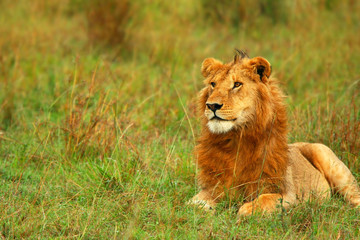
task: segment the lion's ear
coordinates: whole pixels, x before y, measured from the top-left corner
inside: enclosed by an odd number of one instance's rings
[[[224,65],[219,61],[213,58],[207,58],[203,61],[201,69],[202,74],[205,78],[209,76],[210,74],[215,72]]]
[[[266,82],[270,76],[272,71],[271,65],[270,64],[265,58],[259,57],[255,57],[250,60],[249,64],[253,67],[256,72],[260,77],[260,79],[262,82]]]

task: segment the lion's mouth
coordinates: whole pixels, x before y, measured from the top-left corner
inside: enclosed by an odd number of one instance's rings
[[[221,118],[215,115],[214,117],[210,119],[210,121],[214,120],[223,121],[234,121],[237,119],[235,118],[236,119],[231,119],[229,120]]]

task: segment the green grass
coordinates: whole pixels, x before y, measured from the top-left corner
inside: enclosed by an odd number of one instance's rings
[[[199,67],[205,57],[215,57],[225,61],[231,61],[234,48],[245,49],[252,56],[263,56],[271,62],[274,74],[280,81],[287,96],[288,112],[290,127],[289,141],[322,142],[331,147],[360,181],[360,165],[358,161],[360,153],[360,37],[360,4],[355,1],[288,1],[269,3],[263,0],[230,3],[220,6],[217,1],[180,1],[177,7],[166,1],[126,1],[119,8],[128,10],[126,16],[116,8],[98,4],[97,0],[87,1],[15,1],[5,0],[0,3],[0,236],[5,239],[66,238],[101,239],[119,238],[158,239],[206,239],[210,238],[229,239],[353,239],[358,237],[360,227],[359,210],[351,209],[341,198],[335,197],[320,205],[315,202],[304,203],[288,211],[266,216],[259,215],[238,219],[236,213],[240,203],[221,202],[214,214],[184,204],[198,191],[193,151],[200,128],[194,105],[196,95],[203,85]],[[97,24],[104,13],[112,18]]]

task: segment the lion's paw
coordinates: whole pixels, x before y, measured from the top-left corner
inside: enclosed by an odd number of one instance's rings
[[[351,206],[355,208],[359,208],[360,210],[360,198],[355,198],[357,199],[352,199],[351,202]]]
[[[209,203],[205,200],[192,199],[187,202],[187,205],[195,205],[205,210],[213,210],[215,209],[213,205]]]
[[[253,214],[254,211],[256,210],[255,205],[253,202],[248,202],[250,203],[246,203],[242,205],[238,211],[238,215],[241,216],[247,216]]]

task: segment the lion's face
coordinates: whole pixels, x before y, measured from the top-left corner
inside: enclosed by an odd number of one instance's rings
[[[271,72],[271,68],[268,61],[261,57],[257,57],[252,59],[236,59],[232,62],[228,64],[224,64],[212,58],[205,59],[202,66],[202,73],[206,79],[205,80],[206,87],[203,90],[203,98],[202,102],[205,116],[207,120],[207,125],[210,131],[217,134],[225,133],[237,127],[243,126],[252,121],[256,115],[256,108],[259,102],[259,88],[265,85]]]

